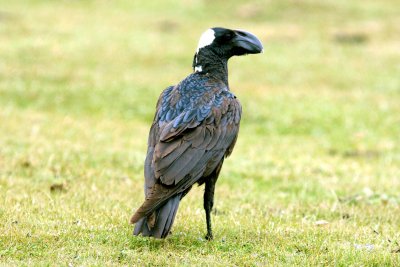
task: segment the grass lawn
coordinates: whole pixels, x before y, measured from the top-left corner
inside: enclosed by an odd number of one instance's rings
[[[395,0],[375,0],[355,1],[337,0],[228,1],[127,1],[86,0],[82,1],[0,0],[0,266],[133,266],[197,265],[210,266],[318,266],[325,265],[348,266],[400,266],[400,15]],[[213,224],[215,241],[205,242],[205,217],[202,205],[202,187],[194,187],[181,203],[171,236],[163,241],[133,236],[129,218],[143,200],[143,163],[147,146],[147,136],[158,96],[164,88],[179,81],[190,73],[193,56],[200,34],[212,25],[246,29],[256,34],[264,42],[265,54],[236,58],[230,61],[230,87],[241,101],[243,108],[241,129],[235,150],[224,166],[217,184]]]

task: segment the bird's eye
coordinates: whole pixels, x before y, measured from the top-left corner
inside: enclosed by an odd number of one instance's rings
[[[223,35],[225,36],[223,36],[226,41],[231,40],[234,36],[233,32],[228,32]]]

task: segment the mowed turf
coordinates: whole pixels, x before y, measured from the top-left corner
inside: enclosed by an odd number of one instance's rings
[[[400,16],[396,9],[398,1],[316,1],[312,0],[290,1],[180,1],[12,1],[0,0],[0,265],[23,266],[133,266],[193,266],[286,266],[291,265],[400,266]],[[226,161],[217,184],[213,222],[215,241],[205,241],[205,217],[202,205],[203,188],[195,186],[182,202],[171,235],[163,241],[133,236],[129,218],[143,200],[143,163],[147,146],[147,136],[158,96],[164,88],[179,81],[191,72],[192,59],[200,34],[212,25],[246,29],[258,35],[264,44],[264,54],[235,58],[230,61],[230,86],[243,105],[243,114],[239,138],[232,156]]]

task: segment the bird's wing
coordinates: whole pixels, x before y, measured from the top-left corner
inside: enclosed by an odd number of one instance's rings
[[[186,190],[203,176],[207,176],[216,168],[223,157],[229,155],[232,150],[238,134],[241,114],[241,105],[234,95],[222,87],[215,86],[206,88],[191,88],[183,94],[182,88],[167,88],[161,96],[157,106],[157,111],[153,125],[150,132],[149,141],[149,150],[145,164],[146,182],[146,200],[133,216],[131,222],[135,222],[142,217],[147,216],[170,197]]]
[[[212,166],[205,166],[212,157],[217,154],[222,157],[230,147],[238,134],[241,111],[241,106],[233,94],[217,85],[202,92],[196,92],[198,95],[189,94],[189,97],[180,97],[179,90],[171,90],[171,96],[165,98],[168,100],[162,103],[161,108],[166,107],[160,117],[157,143],[155,144],[152,162],[155,176],[163,185],[176,185],[188,175],[192,177],[204,166],[206,167],[205,171]],[[176,109],[180,106],[185,107],[182,111]]]

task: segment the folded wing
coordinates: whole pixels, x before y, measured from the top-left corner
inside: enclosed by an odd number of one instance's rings
[[[184,192],[201,178],[210,174],[225,156],[229,155],[233,148],[238,134],[241,111],[241,107],[235,96],[223,87],[214,86],[200,90],[194,88],[192,92],[186,92],[182,95],[179,88],[167,88],[162,95],[158,105],[155,120],[151,129],[149,140],[149,152],[146,161],[146,200],[131,219],[133,223],[139,219],[148,215],[172,196]]]

